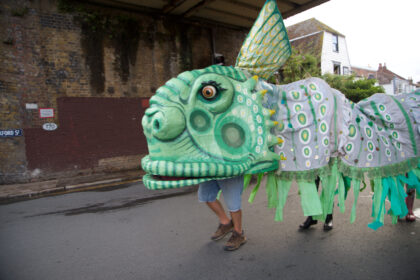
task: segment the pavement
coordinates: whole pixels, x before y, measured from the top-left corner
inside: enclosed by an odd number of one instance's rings
[[[284,222],[274,222],[275,209],[267,209],[267,197],[262,186],[251,205],[247,200],[254,186],[245,190],[243,197],[243,225],[248,241],[240,250],[225,253],[223,246],[230,236],[216,242],[209,240],[217,225],[217,219],[204,203],[199,203],[195,192],[180,195],[168,194],[162,199],[164,192],[147,190],[140,181],[119,186],[53,196],[0,205],[0,280],[7,280],[51,280],[95,279],[108,280],[120,279],[125,280],[212,280],[216,279],[267,280],[275,279],[290,280],[345,280],[356,279],[407,280],[418,279],[420,268],[418,264],[420,257],[420,220],[410,224],[403,220],[392,226],[390,216],[385,216],[385,225],[375,232],[366,226],[371,220],[372,195],[369,187],[359,195],[357,217],[353,224],[349,223],[353,198],[352,191],[346,199],[346,213],[341,213],[336,205],[334,212],[334,230],[323,231],[323,223],[319,223],[306,231],[299,231],[298,226],[304,219],[297,184],[292,184],[284,211]],[[144,200],[151,193],[159,195],[159,199]]]
[[[53,180],[35,182],[19,184],[4,185],[0,186],[0,204],[4,204],[48,196],[65,194],[69,193],[100,189],[117,187],[142,181],[143,171],[139,170],[131,170],[127,171],[115,172],[105,174],[102,173],[64,178]],[[181,189],[175,189],[158,192],[145,190],[143,194],[144,199],[148,199],[161,197],[165,197],[171,194],[185,193],[193,191],[195,188],[183,188]]]

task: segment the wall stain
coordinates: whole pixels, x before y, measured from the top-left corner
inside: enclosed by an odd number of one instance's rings
[[[105,89],[105,82],[104,59],[104,33],[102,29],[94,28],[87,22],[83,22],[81,26],[82,35],[81,38],[81,44],[83,53],[85,57],[85,63],[89,71],[90,84],[94,94],[102,94]]]

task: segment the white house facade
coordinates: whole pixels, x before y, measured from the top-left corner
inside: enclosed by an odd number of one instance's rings
[[[345,36],[337,31],[314,18],[287,27],[288,34],[291,44],[295,49],[302,53],[306,53],[314,55],[319,59],[321,74],[328,73],[342,75],[351,75],[351,66]]]
[[[329,31],[324,31],[322,52],[321,59],[321,73],[323,74],[327,73],[343,75],[351,75],[351,66],[347,48],[346,40],[344,36],[342,36],[328,32]]]

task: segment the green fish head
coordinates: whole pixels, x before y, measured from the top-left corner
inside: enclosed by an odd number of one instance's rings
[[[258,77],[247,78],[244,72],[233,67],[217,66],[211,66],[205,69],[183,72],[178,77],[170,80],[163,86],[159,88],[154,96],[150,100],[150,106],[146,111],[142,121],[144,132],[148,143],[149,155],[142,159],[142,167],[147,173],[142,180],[148,189],[159,189],[176,188],[195,184],[214,179],[222,179],[240,175],[257,173],[278,169],[278,155],[272,152],[272,147],[278,143],[278,139],[270,133],[270,129],[276,124],[269,119],[273,112],[263,107],[261,102],[266,91],[256,91],[255,87],[258,81]]]

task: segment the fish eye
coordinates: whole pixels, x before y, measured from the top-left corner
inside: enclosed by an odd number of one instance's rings
[[[217,90],[214,86],[210,85],[206,85],[208,86],[203,87],[201,93],[203,97],[207,99],[211,99],[215,97],[217,92]]]

